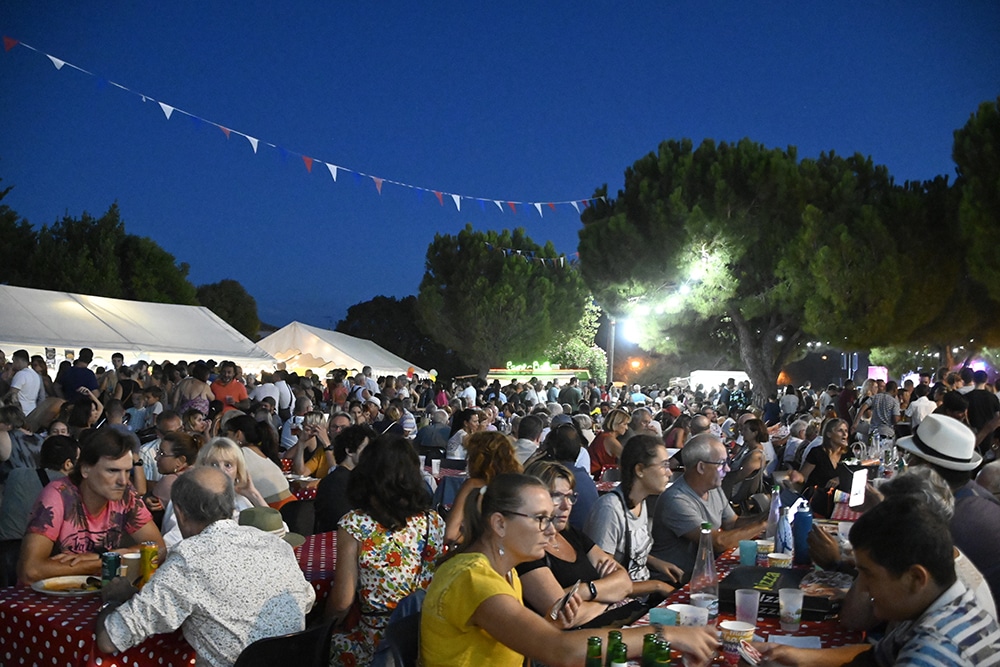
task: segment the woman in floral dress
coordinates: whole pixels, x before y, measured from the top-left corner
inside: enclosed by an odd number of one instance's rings
[[[437,558],[443,547],[445,523],[438,514],[430,509],[431,497],[420,473],[418,459],[413,448],[405,438],[395,435],[384,435],[365,448],[349,482],[348,495],[356,509],[349,512],[341,519],[337,537],[337,567],[331,592],[326,602],[325,616],[342,624],[357,597],[362,615],[356,627],[337,630],[332,637],[331,665],[369,665],[392,612],[402,598],[417,590],[428,586],[434,572]]]

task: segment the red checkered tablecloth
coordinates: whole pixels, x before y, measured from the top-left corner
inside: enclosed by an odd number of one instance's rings
[[[780,629],[779,618],[758,616],[756,634],[766,640],[771,635],[818,636],[824,648],[862,643],[866,637],[863,633],[843,629],[838,620],[814,621],[803,621],[798,632],[788,633]],[[715,563],[720,580],[730,573],[739,563],[738,549],[733,549],[720,556]],[[690,604],[690,591],[688,585],[676,591],[663,602],[661,606],[678,603]],[[735,614],[720,613],[717,621],[735,620]],[[648,614],[636,621],[635,625],[642,626],[649,624]],[[712,664],[727,665],[721,656]]]
[[[39,593],[28,587],[0,587],[0,665],[7,667],[30,665],[61,667],[184,667],[195,664],[195,653],[180,632],[153,636],[138,646],[118,654],[104,654],[96,650],[94,624],[101,601],[100,594],[76,596],[52,596]],[[317,605],[321,608],[330,589],[336,564],[336,533],[330,532],[307,537],[306,542],[295,550],[298,561],[305,577],[316,589]]]

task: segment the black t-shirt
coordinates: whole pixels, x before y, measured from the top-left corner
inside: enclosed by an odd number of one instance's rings
[[[970,425],[977,431],[985,425],[1000,409],[1000,399],[994,394],[984,389],[975,389],[964,395],[968,402],[968,420]]]
[[[345,514],[353,508],[347,496],[347,487],[351,471],[343,466],[338,466],[332,470],[319,482],[315,499],[315,533],[335,531],[338,527],[339,521]]]
[[[828,453],[821,445],[813,449],[806,458],[805,463],[809,463],[815,466],[805,483],[805,487],[817,486],[823,488],[832,479],[840,477],[837,470],[833,465]]]
[[[521,564],[516,567],[518,574],[522,576],[536,569],[543,567],[549,567],[560,586],[564,588],[572,585],[578,580],[585,582],[600,580],[600,575],[589,560],[588,555],[595,543],[582,532],[570,526],[560,533],[570,544],[576,552],[576,560],[571,562],[552,555],[548,553],[541,559]]]

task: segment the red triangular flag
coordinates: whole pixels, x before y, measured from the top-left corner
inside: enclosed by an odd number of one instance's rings
[[[307,172],[311,173],[313,162],[313,158],[303,155],[302,158],[307,170]]]
[[[371,177],[374,182],[379,193],[380,195],[381,193],[382,185],[384,179],[372,176],[373,177]]]
[[[439,202],[439,204],[443,206],[443,197],[442,192],[437,191],[433,191],[434,194]]]
[[[515,213],[517,212],[515,203],[513,202],[509,202],[508,200],[507,204],[510,209]]]
[[[589,201],[591,200],[582,200],[582,201],[584,208],[588,208],[590,204]]]
[[[5,36],[3,37],[4,47],[5,51],[9,51],[13,49],[19,42],[19,41],[15,39],[10,37]]]
[[[230,129],[223,126],[218,126],[228,139],[229,139],[231,130]]]
[[[555,209],[555,205],[552,203],[550,202],[547,204],[550,209],[554,211]]]

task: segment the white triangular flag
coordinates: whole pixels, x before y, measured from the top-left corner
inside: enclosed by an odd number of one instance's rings
[[[503,206],[501,202],[497,200],[494,200],[494,203],[497,205],[501,212],[503,212]]]
[[[335,165],[327,163],[326,165],[331,174],[331,175],[335,183],[337,179],[337,171],[338,167]]]
[[[455,204],[458,211],[460,211],[460,204],[461,196],[456,194],[453,194],[449,196],[451,196]]]
[[[575,201],[571,201],[570,203],[579,215],[580,209],[578,203]]]
[[[254,153],[256,154],[258,145],[258,139],[252,137],[248,135],[243,135],[247,138],[251,145]]]
[[[65,63],[65,62],[53,56],[46,54],[57,70],[60,70]]]
[[[169,120],[171,115],[174,110],[174,108],[164,103],[160,102],[159,101],[159,105],[165,114],[166,118]]]
[[[543,217],[542,212],[542,207],[541,203],[533,203],[533,205],[536,209],[541,217]]]

